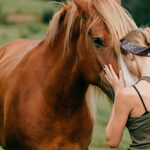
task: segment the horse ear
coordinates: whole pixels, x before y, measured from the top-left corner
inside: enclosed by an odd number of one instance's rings
[[[117,3],[121,5],[121,0],[115,0]]]
[[[89,2],[86,0],[73,0],[73,1],[77,6],[79,9],[80,10],[81,9],[82,10],[87,14],[89,14]]]

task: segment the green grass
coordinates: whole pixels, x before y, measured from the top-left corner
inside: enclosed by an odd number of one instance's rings
[[[8,25],[0,25],[0,45],[4,45],[3,44],[8,42],[9,41],[21,38],[26,38],[39,39],[44,38],[45,35],[48,29],[48,25],[40,23],[33,23],[31,24],[22,24],[14,25],[16,24]]]

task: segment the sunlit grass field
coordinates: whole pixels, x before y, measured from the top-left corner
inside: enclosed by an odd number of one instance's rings
[[[44,38],[45,35],[48,29],[48,24],[45,24],[41,22],[38,22],[34,23],[26,23],[22,24],[10,23],[1,23],[0,26],[0,46],[12,40],[14,40],[20,38],[25,38],[40,39]],[[56,5],[51,4],[47,1],[37,0],[0,0],[0,16],[12,13],[31,13],[41,16],[45,9],[55,9]],[[111,150],[111,148],[108,148],[106,143],[105,136],[105,130],[110,114],[112,106],[106,99],[104,99],[98,100],[97,109],[96,122],[94,128],[93,136],[92,141],[90,145],[90,150]],[[131,141],[128,133],[126,129],[121,143],[118,149],[121,150],[126,150]],[[0,150],[2,150],[1,147]]]

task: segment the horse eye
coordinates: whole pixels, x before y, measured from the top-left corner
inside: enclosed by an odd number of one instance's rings
[[[101,38],[97,38],[93,39],[93,41],[96,47],[98,48],[104,46],[104,43]]]

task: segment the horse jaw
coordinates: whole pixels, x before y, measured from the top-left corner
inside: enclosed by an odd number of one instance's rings
[[[120,57],[120,65],[123,72],[124,79],[126,87],[127,86],[128,86],[132,85],[136,83],[138,79],[137,76],[136,76],[129,71],[123,58],[121,54]]]

